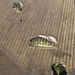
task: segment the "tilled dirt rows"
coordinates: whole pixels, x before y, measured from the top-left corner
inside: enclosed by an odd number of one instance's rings
[[[14,10],[12,9],[12,5],[15,0],[0,0],[0,44],[4,50],[5,49],[6,49],[8,53],[12,54],[15,58],[14,57],[14,61],[18,60],[23,67],[26,70],[31,71],[35,73],[39,73],[41,75],[47,75],[51,74],[52,75],[51,67],[52,63],[57,62],[62,62],[67,66],[67,70],[70,71],[74,69],[75,69],[75,40],[75,27],[74,18],[75,14],[74,7],[74,0],[18,0],[21,1],[23,3],[24,7],[22,11],[23,12],[18,13]],[[28,43],[30,39],[40,34],[42,35],[51,36],[55,37],[57,40],[58,44],[56,48],[55,49],[34,47],[29,47]]]

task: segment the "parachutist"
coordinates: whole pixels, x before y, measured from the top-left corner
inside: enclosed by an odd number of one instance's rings
[[[22,22],[22,19],[19,20]]]

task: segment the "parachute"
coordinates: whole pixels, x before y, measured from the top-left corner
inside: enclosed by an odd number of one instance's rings
[[[59,63],[54,63],[52,66],[53,75],[67,75],[66,66],[58,62]]]
[[[44,47],[56,47],[57,43],[56,39],[54,37],[50,36],[39,35],[29,40],[29,46],[34,46],[41,47],[39,46]]]
[[[23,4],[20,2],[14,2],[12,8],[18,12],[21,12],[23,8]]]

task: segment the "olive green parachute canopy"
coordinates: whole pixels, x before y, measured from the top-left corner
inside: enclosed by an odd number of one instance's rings
[[[29,46],[36,46],[39,47],[37,46],[42,47],[56,47],[57,43],[56,39],[54,37],[50,36],[39,35],[29,40]]]
[[[67,75],[66,66],[58,62],[59,63],[54,63],[52,66],[53,75]]]
[[[16,10],[17,12],[21,12],[23,8],[23,4],[20,2],[15,2],[14,1],[13,6],[12,8]]]

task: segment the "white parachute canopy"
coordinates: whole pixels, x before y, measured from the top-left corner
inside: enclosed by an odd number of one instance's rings
[[[21,12],[23,8],[23,4],[20,2],[14,2],[12,8],[18,12]]]

